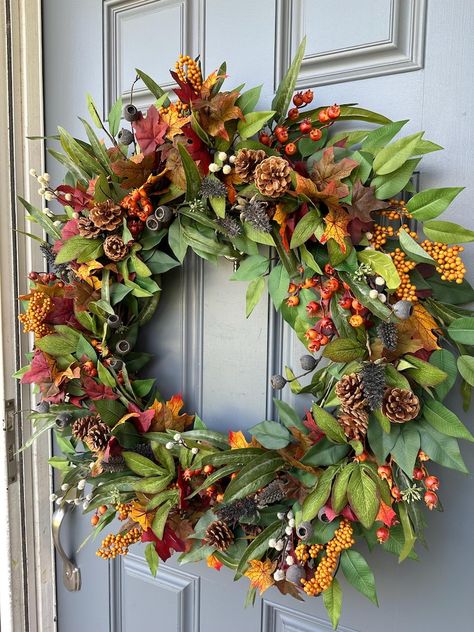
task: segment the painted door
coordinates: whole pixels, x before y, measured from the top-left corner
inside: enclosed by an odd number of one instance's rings
[[[106,110],[119,94],[127,95],[137,66],[170,89],[168,70],[179,53],[200,54],[206,72],[228,60],[229,86],[263,84],[261,107],[267,110],[275,86],[303,34],[309,36],[299,86],[316,88],[316,99],[320,104],[355,102],[398,120],[411,117],[407,132],[425,129],[428,137],[446,147],[448,152],[426,156],[421,176],[424,187],[460,184],[472,187],[474,95],[472,77],[474,11],[470,0],[357,0],[123,0],[44,0],[45,99],[46,134],[54,134],[57,123],[79,135],[82,129],[76,115],[87,115],[84,96],[88,91]],[[215,429],[244,428],[273,415],[269,376],[286,364],[295,364],[302,350],[299,343],[289,336],[264,299],[248,321],[244,317],[244,287],[228,281],[233,265],[224,262],[215,267],[189,257],[183,272],[169,273],[164,280],[164,291],[158,314],[143,333],[140,345],[156,354],[149,374],[157,376],[164,395],[182,390],[189,410],[195,409]],[[66,592],[61,581],[62,569],[58,567],[58,624],[59,632],[155,630],[161,632],[238,632],[320,632],[330,628],[320,599],[298,603],[270,589],[254,608],[243,609],[246,580],[234,584],[230,570],[212,571],[204,565],[178,567],[177,563],[162,564],[156,579],[151,578],[139,551],[109,565],[95,557],[92,544],[75,555],[83,577],[80,592]],[[430,516],[429,550],[421,552],[422,563],[408,561],[401,566],[385,554],[375,552],[369,557],[378,579],[379,611],[351,588],[346,589],[341,629],[356,632],[391,632],[399,629],[441,632],[454,624],[459,630],[470,630],[474,612],[472,597],[474,570],[472,547],[472,479],[444,471],[442,482],[445,513]],[[72,555],[89,531],[89,518],[77,514],[67,517],[63,529],[63,547]],[[469,214],[467,193],[452,207],[451,216],[474,229],[474,221]],[[146,90],[137,91],[141,106],[152,101]],[[56,178],[61,174],[53,161],[47,168]],[[472,449],[466,456],[474,470]]]

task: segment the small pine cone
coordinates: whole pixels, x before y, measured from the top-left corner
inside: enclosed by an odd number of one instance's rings
[[[255,185],[261,194],[273,198],[279,198],[288,190],[291,182],[291,169],[289,163],[283,158],[276,156],[272,156],[266,158],[258,164],[255,170]]]
[[[363,392],[370,410],[377,410],[382,404],[384,394],[386,381],[385,376],[385,366],[382,364],[378,364],[370,362],[364,363],[360,373]]]
[[[108,442],[110,438],[109,427],[101,421],[98,421],[90,427],[86,437],[83,440],[89,448],[91,450],[95,452],[100,452],[104,450],[107,446]]]
[[[386,390],[383,400],[382,413],[391,421],[395,423],[404,423],[417,417],[420,410],[420,403],[418,397],[411,391],[407,389],[397,388],[390,388]]]
[[[271,222],[268,213],[268,203],[253,196],[250,200],[240,197],[237,198],[237,203],[234,208],[240,212],[242,220],[250,223],[253,228],[261,232],[271,232]]]
[[[221,520],[216,520],[210,524],[206,531],[204,539],[205,543],[216,548],[220,551],[226,551],[233,542],[234,540],[234,534],[227,524],[227,523]]]
[[[96,226],[89,217],[81,217],[78,221],[78,227],[80,236],[90,239],[98,237],[101,233],[102,229]]]
[[[341,378],[337,383],[335,389],[336,394],[340,401],[342,406],[346,408],[356,409],[363,408],[367,402],[362,387],[362,382],[360,374],[356,373],[352,373]]]
[[[388,322],[383,322],[378,325],[377,330],[377,334],[381,341],[385,349],[389,351],[395,351],[398,343],[398,332],[395,324]]]
[[[71,429],[73,436],[79,439],[79,440],[83,440],[87,435],[90,428],[100,421],[99,417],[94,415],[89,415],[77,419],[73,424]]]
[[[258,536],[262,531],[263,529],[260,525],[252,524],[242,524],[241,526],[244,532],[247,537],[254,538]]]
[[[128,247],[123,240],[119,235],[109,235],[105,240],[103,246],[105,255],[112,261],[119,261],[123,260],[126,256],[128,252]]]
[[[339,412],[338,421],[342,428],[348,440],[362,440],[365,436],[367,432],[368,422],[368,412],[361,408],[349,408],[341,407]]]
[[[257,507],[260,508],[276,503],[282,500],[285,496],[283,484],[278,478],[270,483],[259,492],[256,497]]]
[[[123,209],[111,200],[96,204],[90,211],[89,217],[95,226],[106,231],[112,231],[119,227],[122,223],[123,213]]]
[[[238,175],[244,183],[249,183],[253,181],[256,167],[260,163],[267,158],[266,152],[262,150],[242,149],[237,153],[234,165],[236,175]]]

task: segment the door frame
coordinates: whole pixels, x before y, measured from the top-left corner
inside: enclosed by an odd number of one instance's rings
[[[26,231],[44,237],[39,227],[26,221],[24,212],[16,201],[19,194],[41,208],[42,201],[36,191],[38,187],[35,179],[29,176],[31,166],[39,172],[44,171],[44,143],[40,140],[27,140],[27,136],[43,136],[42,0],[5,0],[0,5],[0,26],[2,33],[0,48],[0,196],[3,224],[0,234],[0,401],[2,428],[0,435],[0,501],[5,513],[5,523],[0,534],[0,553],[3,563],[0,567],[0,625],[2,632],[25,630],[40,630],[44,632],[56,632],[56,608],[54,554],[50,529],[52,508],[49,499],[52,487],[52,477],[47,460],[51,451],[51,437],[43,435],[31,449],[18,453],[19,447],[31,436],[31,425],[28,420],[28,412],[34,405],[35,397],[28,386],[22,386],[10,376],[24,363],[24,354],[31,349],[32,339],[20,331],[17,320],[18,310],[17,294],[27,293],[27,274],[30,269],[44,269],[44,261],[33,241],[18,231]]]

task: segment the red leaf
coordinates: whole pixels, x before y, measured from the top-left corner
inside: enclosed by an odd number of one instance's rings
[[[303,421],[303,424],[310,432],[309,438],[315,443],[319,441],[325,436],[321,429],[317,425],[312,415],[311,411],[306,411],[306,415]]]
[[[41,351],[37,349],[30,366],[30,369],[22,376],[21,381],[22,384],[38,384],[46,382],[51,382],[52,378],[51,365],[46,356]]]
[[[86,376],[83,380],[83,387],[86,393],[87,397],[93,400],[108,399],[112,399],[114,400],[118,398],[118,396],[111,387],[101,384],[97,383],[93,378]]]
[[[71,206],[75,211],[79,212],[84,208],[88,206],[88,204],[93,197],[81,190],[65,184],[61,184],[60,186],[56,187],[56,190],[64,194],[64,195],[69,194],[72,196],[72,200],[68,201],[62,196],[58,196],[58,201],[64,206]]]
[[[45,321],[49,324],[68,324],[74,316],[74,301],[72,298],[52,297],[53,306],[47,316]]]
[[[212,160],[206,145],[201,140],[191,127],[190,125],[186,125],[182,130],[188,141],[185,145],[188,152],[193,159],[198,165],[201,175],[207,175],[208,173],[209,166]]]
[[[132,124],[136,138],[140,146],[141,151],[146,155],[154,152],[156,148],[165,142],[165,135],[169,126],[161,117],[157,109],[153,105],[148,108],[146,119],[142,116]]]
[[[164,561],[170,558],[173,552],[183,552],[185,549],[185,544],[167,524],[164,529],[163,539],[159,540],[151,529],[144,531],[141,538],[142,542],[152,542],[155,544],[155,548],[160,558]]]
[[[396,512],[392,509],[393,508],[382,501],[381,500],[379,510],[377,515],[376,520],[384,523],[388,527],[390,527],[397,523],[397,516]]]

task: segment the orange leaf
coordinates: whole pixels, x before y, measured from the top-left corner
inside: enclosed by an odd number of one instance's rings
[[[421,304],[418,303],[414,305],[412,316],[406,321],[411,326],[423,343],[423,348],[427,350],[435,350],[440,348],[438,344],[438,338],[434,332],[440,329],[437,323],[431,315]]]
[[[392,508],[392,507],[386,504],[382,501],[380,501],[380,505],[378,513],[375,521],[380,521],[384,523],[388,527],[393,526],[397,521],[397,516],[396,512]]]
[[[212,568],[218,571],[222,568],[223,564],[219,561],[215,555],[209,555],[207,558],[207,563],[208,567]]]
[[[204,130],[214,137],[221,137],[226,140],[230,140],[225,126],[225,122],[244,118],[242,112],[239,107],[234,104],[240,93],[233,92],[222,92],[217,94],[208,101],[203,101],[195,104],[195,109],[201,109],[200,114],[200,123]]]
[[[245,576],[249,578],[251,583],[251,587],[259,590],[261,595],[270,587],[274,584],[273,573],[276,567],[276,563],[268,559],[264,561],[256,560],[254,559],[249,562],[249,569],[245,572]]]
[[[149,430],[151,432],[162,431],[168,429],[175,430],[181,432],[187,428],[192,423],[194,416],[184,413],[180,415],[179,413],[183,405],[183,401],[181,395],[177,394],[172,396],[172,398],[165,403],[155,400],[150,408],[155,411],[155,416]]]
[[[145,156],[144,154],[140,154],[133,156],[128,160],[121,160],[111,163],[111,167],[115,174],[123,178],[121,185],[124,189],[140,187],[147,179],[152,170],[155,158],[154,154],[149,154]]]
[[[345,237],[349,235],[347,228],[350,218],[349,214],[341,207],[332,207],[324,218],[326,225],[325,233],[321,236],[320,241],[323,244],[327,242],[331,238],[335,240],[344,254],[346,251]]]
[[[186,117],[180,117],[179,112],[175,105],[171,104],[168,109],[166,113],[161,114],[161,119],[167,123],[168,127],[166,133],[166,137],[171,140],[175,135],[182,134],[182,127],[188,123],[190,119],[190,116]]]
[[[246,440],[244,435],[242,431],[237,432],[229,431],[228,436],[229,446],[232,448],[230,449],[248,448],[250,445]]]
[[[145,532],[148,528],[151,528],[154,516],[154,513],[150,513],[146,511],[145,507],[136,501],[131,501],[132,508],[129,514],[130,519],[139,524]]]
[[[315,184],[318,190],[322,192],[327,190],[329,185],[333,185],[333,189],[334,193],[338,198],[345,197],[349,192],[348,186],[340,181],[349,176],[354,168],[358,166],[357,162],[348,158],[344,158],[338,162],[335,162],[334,147],[330,147],[324,150],[323,155],[320,161],[314,164],[311,174],[311,178]]]

